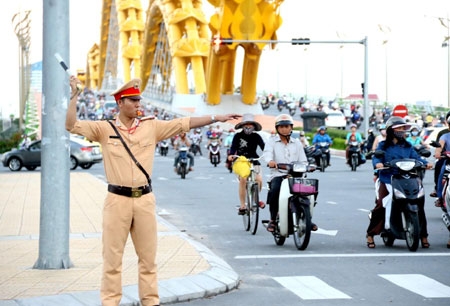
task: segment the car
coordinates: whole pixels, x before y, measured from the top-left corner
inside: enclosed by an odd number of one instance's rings
[[[37,140],[30,143],[28,147],[20,149],[16,149],[3,153],[2,158],[2,163],[4,167],[8,167],[12,171],[20,171],[24,167],[28,170],[32,171],[41,166],[41,140]],[[84,169],[89,169],[93,164],[102,162],[103,159],[98,145],[76,138],[70,138],[70,156],[69,160],[70,164],[70,169],[73,170],[79,166]]]
[[[340,111],[335,110],[337,111],[330,111],[327,113],[327,117],[325,119],[325,126],[328,128],[346,129],[347,121],[345,115]]]
[[[427,128],[426,128],[422,131],[421,136],[424,141],[425,144],[430,145],[431,141],[438,141],[437,136],[441,130],[447,129],[447,127],[429,127]]]

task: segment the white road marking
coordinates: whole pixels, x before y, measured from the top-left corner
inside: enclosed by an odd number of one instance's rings
[[[426,298],[450,298],[450,287],[432,279],[420,274],[378,274],[380,276],[396,285],[420,295]]]
[[[327,204],[336,205],[339,203],[332,201],[326,201]]]
[[[326,230],[319,227],[317,231],[311,233],[318,234],[320,234],[332,236],[336,236],[338,232],[337,230]]]
[[[336,289],[330,286],[318,278],[314,276],[297,276],[295,277],[275,277],[274,279],[283,286],[301,298],[305,300],[322,299],[351,299],[351,297]]]
[[[397,254],[389,253],[370,253],[348,254],[306,254],[304,253],[300,254],[278,255],[238,255],[233,258],[238,259],[271,259],[294,258],[355,258],[362,257],[360,258],[375,257],[450,257],[450,253],[415,253],[410,252],[406,253],[395,253]]]

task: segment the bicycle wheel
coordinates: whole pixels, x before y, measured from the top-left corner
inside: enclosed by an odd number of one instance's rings
[[[246,213],[242,216],[243,218],[244,229],[245,231],[249,231],[251,227],[251,209],[250,211],[251,204],[248,203],[251,203],[251,196],[247,187],[246,204],[246,209],[247,207]]]
[[[251,190],[250,195],[248,200],[247,208],[249,212],[249,217],[250,229],[249,229],[254,236],[257,230],[259,214],[259,201],[258,184],[254,183],[251,188]]]
[[[311,220],[311,216],[309,208],[302,205],[298,207],[297,213],[293,213],[294,229],[294,241],[297,249],[301,250],[305,250],[309,244],[311,233],[311,226],[312,228]]]

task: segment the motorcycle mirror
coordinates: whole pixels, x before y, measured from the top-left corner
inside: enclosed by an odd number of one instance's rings
[[[382,158],[385,154],[385,152],[381,150],[378,150],[374,152],[374,156],[378,158]]]
[[[430,146],[437,148],[441,147],[440,143],[434,140],[430,142]]]

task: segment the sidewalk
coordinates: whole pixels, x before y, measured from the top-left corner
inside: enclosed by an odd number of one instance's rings
[[[99,292],[102,266],[102,256],[101,229],[103,201],[107,192],[105,183],[92,175],[80,172],[71,172],[70,201],[70,258],[73,264],[73,268],[62,270],[39,270],[31,268],[38,259],[39,251],[40,188],[40,172],[21,171],[17,173],[0,173],[0,306],[19,305],[63,305],[68,306],[77,305],[101,305]],[[239,277],[226,262],[216,256],[208,249],[181,232],[161,217],[157,217],[158,225],[158,252],[157,257],[160,299],[162,304],[178,302],[220,294],[238,287]],[[137,260],[131,239],[127,243],[123,260],[123,297],[121,305],[139,305],[137,285]]]

